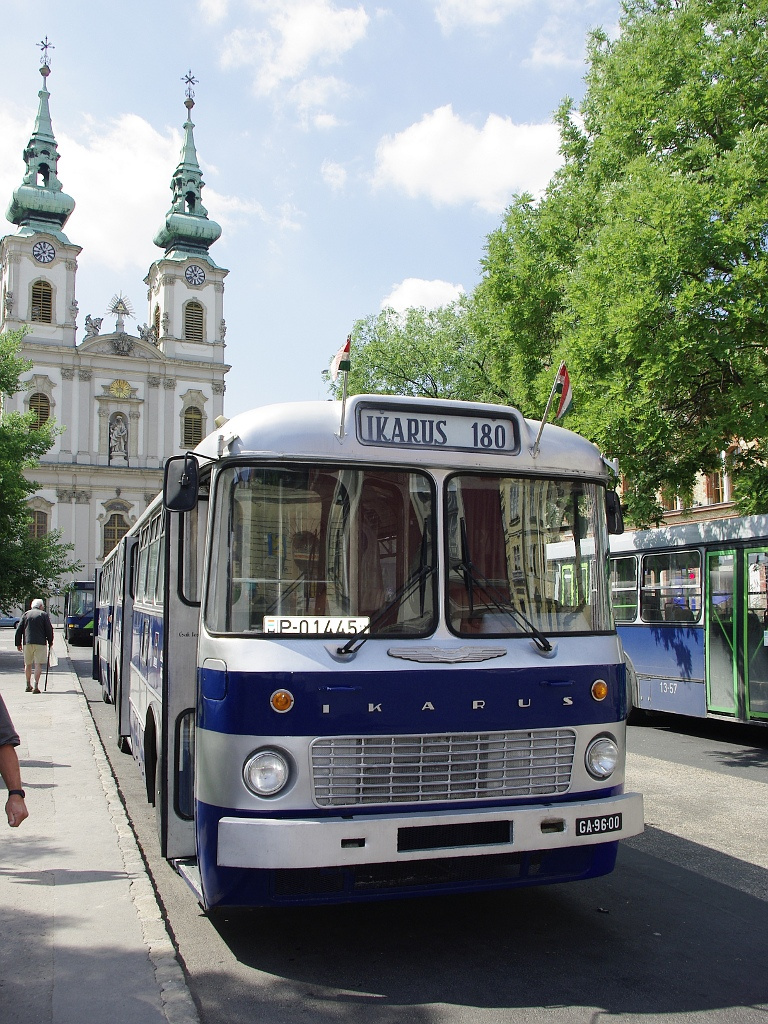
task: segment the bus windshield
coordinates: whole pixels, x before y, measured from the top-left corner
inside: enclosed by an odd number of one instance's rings
[[[605,579],[608,547],[605,519],[604,488],[594,483],[563,479],[536,479],[468,473],[450,477],[446,495],[446,534],[448,577],[448,624],[453,632],[462,636],[491,635],[531,635],[546,650],[548,646],[543,639],[548,634],[603,632],[613,628]]]
[[[301,625],[296,634],[328,631],[328,619],[355,618],[357,631],[364,625],[370,636],[427,636],[436,627],[434,502],[432,481],[423,473],[373,468],[242,465],[223,469],[216,484],[214,524],[205,615],[206,626],[213,633],[264,634],[275,631],[274,621]]]
[[[91,615],[94,610],[94,590],[87,590],[77,589],[69,592],[68,609],[68,615],[75,616]]]

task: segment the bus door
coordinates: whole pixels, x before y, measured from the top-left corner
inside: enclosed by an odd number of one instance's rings
[[[99,680],[99,644],[98,640],[99,636],[100,601],[98,599],[101,591],[102,571],[99,567],[96,567],[94,577],[94,593],[95,597],[94,616],[93,642],[92,653],[92,679]]]
[[[743,551],[744,563],[743,575],[744,585],[743,611],[744,615],[744,669],[746,718],[760,720],[768,717],[768,546]]]
[[[158,756],[159,780],[157,790],[161,851],[168,860],[193,859],[196,855],[194,821],[194,752],[197,681],[197,659],[200,609],[198,592],[208,503],[202,496],[195,509],[187,513],[166,513],[165,563],[166,571],[164,622],[164,644],[162,671],[162,734]]]
[[[123,643],[124,632],[132,630],[134,600],[131,577],[132,553],[137,543],[137,537],[130,536],[125,539],[123,553],[119,562],[114,565],[114,595],[112,599],[111,610],[112,621],[110,625],[112,640],[111,651],[115,663],[111,670],[115,673],[112,679],[112,696],[115,706],[118,747],[124,751],[128,751],[128,742],[131,733],[130,724],[130,691],[132,638],[128,635],[127,642]]]
[[[737,603],[735,599],[736,577],[736,553],[732,551],[708,551],[707,556],[707,587],[705,629],[705,639],[707,706],[708,710],[719,714],[735,715],[737,711],[738,663]]]

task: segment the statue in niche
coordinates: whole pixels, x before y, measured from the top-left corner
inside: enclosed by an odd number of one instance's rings
[[[121,414],[116,414],[112,420],[109,430],[109,451],[110,459],[115,458],[127,460],[128,454],[128,426],[124,416]]]

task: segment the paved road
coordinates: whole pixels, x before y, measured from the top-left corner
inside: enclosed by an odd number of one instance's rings
[[[629,784],[646,794],[646,834],[623,844],[617,869],[611,876],[582,883],[512,892],[408,901],[364,906],[235,912],[211,920],[203,916],[183,882],[156,854],[154,811],[146,804],[142,779],[133,759],[115,750],[112,709],[102,704],[97,687],[88,681],[90,651],[74,650],[97,725],[115,766],[119,784],[188,973],[203,1024],[344,1024],[363,1020],[368,1024],[601,1024],[605,1022],[669,1024],[764,1024],[768,1016],[768,759],[768,731],[738,732],[708,723],[656,723],[630,728]]]

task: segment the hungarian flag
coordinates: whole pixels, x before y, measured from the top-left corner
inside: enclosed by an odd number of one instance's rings
[[[565,362],[560,365],[555,384],[555,391],[560,397],[555,419],[560,419],[567,413],[571,405],[573,396],[569,376]]]
[[[349,335],[344,344],[338,351],[335,356],[331,365],[331,377],[334,382],[337,380],[338,374],[342,371],[349,371],[351,367],[351,362],[350,358],[351,350],[351,335]]]

